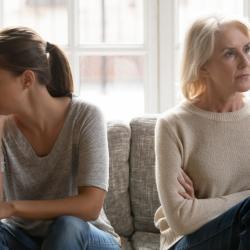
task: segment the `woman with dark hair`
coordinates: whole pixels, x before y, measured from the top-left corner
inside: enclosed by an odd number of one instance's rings
[[[27,28],[13,28],[0,31],[0,130],[2,141],[1,167],[2,193],[3,198],[0,204],[0,249],[22,250],[35,249],[57,250],[98,249],[120,249],[120,240],[107,219],[103,210],[103,203],[108,187],[108,153],[106,131],[103,118],[99,110],[95,107],[72,97],[73,85],[72,77],[68,61],[60,49],[55,45],[44,41],[38,34]]]

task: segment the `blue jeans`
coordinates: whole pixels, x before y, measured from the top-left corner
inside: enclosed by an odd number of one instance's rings
[[[250,196],[248,198],[242,201],[221,215],[214,219],[209,222],[195,232],[185,236],[174,245],[170,250],[230,250],[250,250]]]
[[[69,250],[116,250],[121,249],[119,245],[112,235],[97,228],[90,223],[84,221],[76,217],[70,216],[62,216],[55,220],[55,222],[50,226],[48,234],[44,239],[40,239],[28,236],[25,232],[18,228],[11,228],[0,222],[0,250]]]

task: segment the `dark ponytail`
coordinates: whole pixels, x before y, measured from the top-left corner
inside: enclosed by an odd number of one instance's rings
[[[46,42],[36,33],[29,28],[19,27],[17,28],[5,29],[0,32],[0,67],[5,69],[17,75],[21,74],[28,69],[35,72],[39,83],[46,86],[51,96],[55,97],[72,96],[73,88],[73,79],[68,61],[62,50],[58,46]]]
[[[49,54],[48,60],[51,76],[51,82],[52,83],[47,86],[48,90],[52,96],[71,96],[71,95],[73,91],[73,81],[69,63],[61,49],[57,46],[53,44],[47,42],[47,45],[46,50]]]

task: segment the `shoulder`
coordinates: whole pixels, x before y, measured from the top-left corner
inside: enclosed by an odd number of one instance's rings
[[[6,124],[6,123],[9,118],[8,116],[4,116],[0,115],[0,139],[3,135],[4,128]]]
[[[5,123],[8,118],[7,116],[0,115],[0,128],[2,128],[3,127]]]
[[[161,137],[165,139],[163,140],[167,140],[167,138],[171,138],[174,140],[179,142],[181,140],[185,137],[195,134],[196,128],[200,126],[200,123],[192,112],[191,112],[186,108],[187,104],[186,101],[184,101],[176,106],[162,113],[159,117],[156,124],[155,131],[156,137]]]
[[[78,129],[82,131],[91,130],[95,128],[99,129],[105,126],[105,120],[102,112],[101,112],[100,108],[93,104],[82,100],[78,98],[73,98],[72,101],[72,118],[74,119]]]
[[[157,125],[172,127],[175,127],[181,124],[187,120],[192,114],[185,109],[185,102],[183,102],[176,106],[165,111],[166,112],[161,113],[157,121]]]
[[[73,97],[72,100],[72,105],[75,112],[86,113],[97,114],[95,113],[99,114],[101,113],[100,109],[95,105],[89,102],[87,102],[77,97]]]
[[[74,97],[72,100],[72,109],[73,115],[77,116],[78,119],[84,120],[88,120],[99,119],[103,120],[103,114],[100,109],[100,108],[93,104],[82,100],[78,98]]]

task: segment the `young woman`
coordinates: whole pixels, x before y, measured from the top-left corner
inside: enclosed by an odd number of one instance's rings
[[[238,20],[211,16],[196,21],[191,27],[187,35],[185,47],[182,74],[183,92],[186,100],[172,110],[165,112],[157,122],[156,131],[156,179],[161,205],[155,215],[155,222],[161,232],[161,249],[182,250],[186,249],[195,250],[239,250],[247,250],[250,246],[250,187],[250,106],[246,101],[242,93],[250,90],[250,36],[248,23]]]
[[[67,60],[60,49],[55,45],[44,41],[38,34],[27,28],[12,28],[0,31],[0,133],[2,140],[2,157],[0,161],[2,170],[3,194],[4,198],[0,203],[0,218],[4,220],[0,224],[0,249],[22,250],[35,249],[53,250],[102,249],[120,249],[118,236],[114,231],[106,217],[102,207],[108,187],[108,154],[106,132],[103,118],[99,110],[95,107],[72,97],[73,85],[71,73]]]

